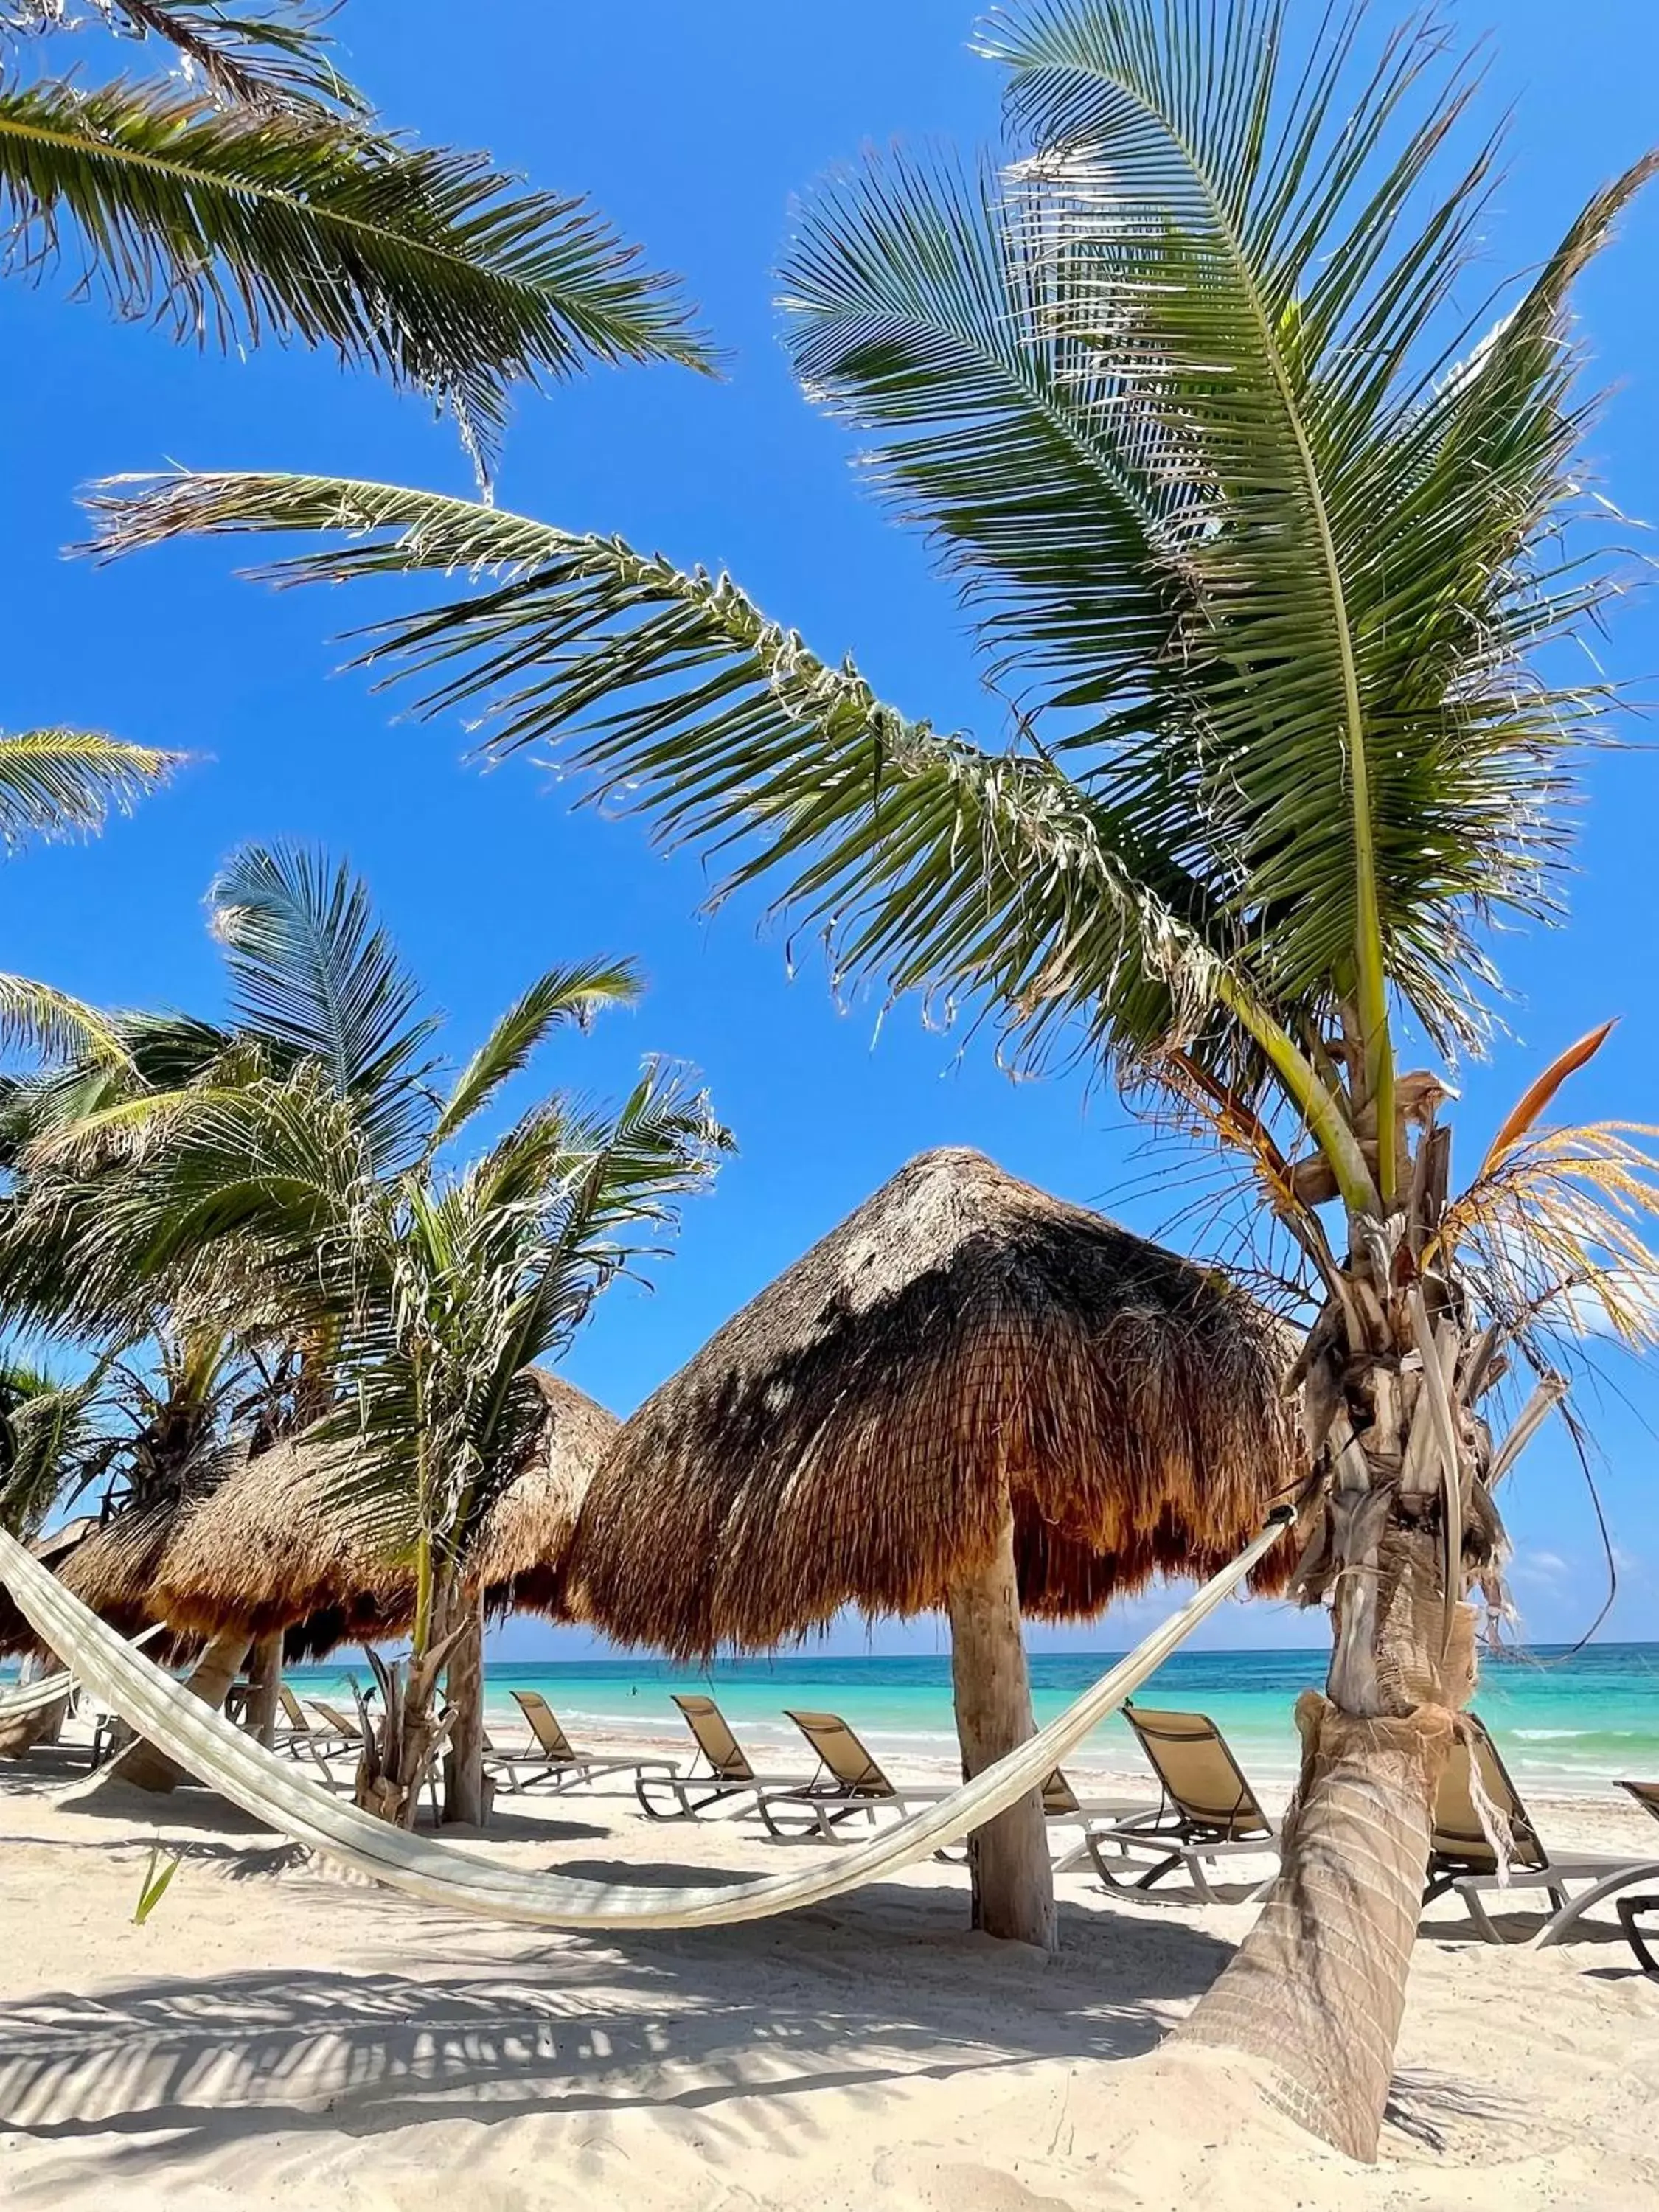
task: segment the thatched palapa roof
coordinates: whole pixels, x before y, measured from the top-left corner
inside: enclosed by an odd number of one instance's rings
[[[985,1560],[1011,1498],[1024,1606],[1040,1618],[1085,1618],[1158,1574],[1207,1577],[1234,1557],[1298,1477],[1296,1433],[1279,1386],[1291,1354],[1287,1331],[1237,1286],[1096,1215],[1014,1179],[977,1152],[950,1148],[916,1158],[726,1324],[629,1420],[588,1490],[569,1569],[578,1605],[611,1633],[690,1659],[725,1646],[765,1648],[823,1625],[843,1606],[902,1615],[941,1607],[964,1569]],[[1281,1585],[1291,1561],[1271,1555],[1260,1586]]]
[[[289,1658],[322,1656],[342,1642],[374,1641],[405,1632],[413,1622],[415,1591],[410,1571],[374,1553],[341,1503],[343,1483],[349,1480],[349,1445],[320,1446],[302,1438],[278,1444],[244,1462],[181,1525],[160,1565],[156,1601],[168,1621],[206,1636],[236,1624],[257,1638],[285,1630]],[[526,1462],[484,1522],[470,1584],[483,1588],[490,1610],[558,1609],[562,1599],[563,1560],[585,1483],[617,1426],[614,1417],[562,1378],[532,1370],[546,1413]]]
[[[554,1373],[535,1368],[530,1371],[542,1395],[547,1415],[529,1461],[485,1518],[476,1541],[468,1581],[483,1592],[490,1613],[535,1611],[556,1618],[566,1610],[566,1568],[583,1500],[592,1476],[622,1425],[607,1408]]]
[[[132,1637],[167,1617],[155,1606],[155,1579],[170,1540],[185,1510],[175,1496],[140,1509],[125,1508],[101,1523],[88,1519],[46,1540],[52,1548],[46,1560],[64,1586],[125,1637]],[[43,1648],[19,1610],[9,1599],[0,1621],[0,1654],[39,1653]],[[166,1639],[149,1647],[149,1656],[163,1659],[176,1656],[176,1645]]]
[[[252,1638],[283,1632],[289,1661],[323,1657],[343,1643],[380,1640],[408,1632],[414,1616],[414,1581],[410,1571],[374,1554],[339,1503],[349,1447],[318,1445],[301,1437],[236,1462],[204,1496],[123,1511],[61,1551],[53,1566],[70,1589],[128,1635],[164,1620],[182,1641],[243,1626]],[[545,1413],[525,1464],[483,1523],[470,1580],[493,1613],[531,1608],[555,1614],[562,1610],[565,1558],[586,1481],[619,1426],[612,1414],[560,1376],[532,1369]],[[36,1648],[27,1622],[0,1618],[0,1650]]]

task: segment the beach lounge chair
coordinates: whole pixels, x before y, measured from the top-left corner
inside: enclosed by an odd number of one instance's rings
[[[1490,1917],[1486,1901],[1495,1892],[1545,1891],[1553,1908],[1547,1920],[1529,1939],[1535,1948],[1563,1941],[1593,1905],[1642,1880],[1659,1879],[1659,1853],[1644,1859],[1603,1853],[1553,1854],[1545,1846],[1491,1737],[1473,1715],[1465,1715],[1470,1736],[1455,1748],[1442,1781],[1437,1802],[1424,1904],[1452,1892],[1466,1906],[1480,1936],[1493,1943],[1508,1940]],[[1474,1801],[1473,1777],[1476,1770],[1484,1795],[1508,1826],[1512,1843],[1507,1879],[1499,1872],[1497,1855],[1485,1832]],[[1588,1885],[1573,1896],[1568,1884]]]
[[[786,1715],[802,1732],[818,1762],[817,1771],[805,1782],[760,1791],[756,1805],[769,1832],[783,1839],[816,1833],[830,1842],[844,1840],[836,1832],[845,1822],[862,1819],[873,1826],[880,1809],[892,1810],[902,1817],[918,1806],[936,1802],[959,1784],[895,1785],[848,1724],[838,1714],[786,1710]]]
[[[873,1825],[878,1809],[892,1809],[902,1816],[948,1794],[957,1784],[895,1784],[849,1725],[836,1714],[787,1711],[787,1715],[802,1731],[819,1761],[817,1772],[805,1784],[763,1784],[757,1804],[762,1818],[774,1835],[791,1837],[817,1832],[830,1841],[842,1840],[835,1832],[842,1823],[862,1816]],[[1123,1817],[1135,1808],[1120,1799],[1081,1801],[1058,1768],[1048,1775],[1042,1793],[1045,1820],[1052,1828],[1081,1828],[1080,1839],[1056,1860],[1056,1871],[1066,1871],[1087,1854],[1089,1835],[1096,1820]],[[799,1825],[787,1817],[793,1808],[805,1808],[812,1817]],[[786,1811],[782,1822],[775,1816],[780,1806]]]
[[[313,1698],[309,1701],[313,1711],[320,1717],[329,1729],[347,1739],[352,1747],[361,1747],[362,1739],[361,1724],[343,1712],[343,1709],[320,1698]]]
[[[1042,1802],[1045,1822],[1050,1832],[1076,1829],[1080,1832],[1070,1846],[1060,1846],[1054,1861],[1056,1873],[1068,1872],[1091,1858],[1090,1838],[1097,1827],[1114,1826],[1134,1819],[1147,1808],[1132,1800],[1112,1798],[1080,1799],[1065,1773],[1056,1767],[1044,1783]]]
[[[674,1772],[673,1762],[664,1759],[605,1756],[582,1751],[573,1744],[541,1692],[514,1690],[511,1693],[532,1730],[531,1747],[493,1749],[485,1756],[486,1770],[505,1792],[513,1793],[544,1787],[557,1793],[611,1774],[632,1774],[654,1770]]]
[[[810,1786],[811,1777],[761,1773],[754,1767],[714,1699],[702,1694],[672,1693],[698,1747],[690,1766],[679,1771],[643,1771],[636,1777],[635,1789],[641,1808],[651,1817],[663,1820],[691,1817],[711,1807],[739,1799],[754,1798],[765,1790],[787,1790]]]
[[[326,1717],[321,1727],[311,1719],[291,1687],[284,1681],[278,1686],[278,1695],[285,1724],[279,1732],[273,1748],[290,1758],[311,1757],[327,1772],[327,1761],[361,1747],[361,1730],[337,1712]]]
[[[1103,1881],[1111,1888],[1148,1892],[1170,1874],[1182,1869],[1201,1899],[1218,1902],[1207,1870],[1221,1858],[1277,1855],[1279,1825],[1264,1812],[1219,1729],[1204,1714],[1144,1708],[1126,1703],[1122,1710],[1158,1780],[1163,1797],[1157,1808],[1089,1830],[1087,1852]]]

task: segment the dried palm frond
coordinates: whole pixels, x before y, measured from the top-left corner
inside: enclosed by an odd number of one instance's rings
[[[1485,1305],[1510,1329],[1520,1333],[1540,1321],[1582,1335],[1603,1324],[1632,1346],[1659,1345],[1659,1262],[1643,1233],[1642,1222],[1659,1216],[1659,1157],[1638,1140],[1659,1136],[1659,1129],[1633,1122],[1607,1121],[1539,1130],[1510,1141],[1471,1186],[1449,1205],[1425,1257],[1458,1253]]]

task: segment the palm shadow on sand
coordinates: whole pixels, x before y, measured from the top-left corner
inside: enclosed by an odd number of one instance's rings
[[[1115,2060],[1146,2051],[1224,1965],[1231,1947],[1187,1924],[1063,1907],[1061,1951],[1054,1960],[964,1933],[962,1894],[878,1884],[837,1906],[726,1929],[546,1940],[530,1936],[514,1959],[480,1961],[477,1943],[500,1936],[459,1917],[409,1914],[396,1953],[419,1956],[413,1972],[250,1971],[204,1982],[161,1976],[88,1998],[59,1992],[0,2009],[0,2126],[66,2146],[102,2137],[94,2171],[112,2189],[164,2166],[222,2179],[236,2165],[238,2146],[270,2134],[326,2130],[367,2137],[446,2116],[484,2124],[526,2116],[696,2109],[700,2130],[729,2135],[734,2149],[811,2127],[807,2093],[834,2087],[872,2100],[906,2079],[996,2072],[1037,2059]],[[627,1868],[628,1879],[708,1881],[708,1868]],[[568,1871],[621,1875],[620,1863],[596,1861]],[[70,2169],[39,2177],[42,2203]]]

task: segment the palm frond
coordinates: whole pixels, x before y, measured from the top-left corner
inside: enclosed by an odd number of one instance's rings
[[[1644,1238],[1643,1224],[1659,1217],[1659,1158],[1648,1144],[1659,1132],[1644,1125],[1613,1121],[1535,1130],[1515,1141],[1447,1209],[1428,1256],[1458,1257],[1485,1310],[1519,1335],[1541,1325],[1571,1336],[1605,1328],[1637,1348],[1659,1346],[1659,1260]]]
[[[896,152],[822,188],[805,203],[781,271],[783,307],[794,366],[806,392],[855,427],[884,434],[864,464],[902,513],[931,530],[946,562],[991,611],[988,634],[1029,686],[1045,671],[1066,705],[1084,711],[1097,739],[1110,727],[1134,728],[1176,641],[1178,579],[1165,572],[1158,545],[1182,494],[1121,432],[1121,382],[1109,356],[1080,340],[1075,311],[1079,270],[1054,252],[1052,227],[986,162],[968,173],[944,158],[922,162]]]
[[[14,848],[33,838],[94,833],[102,827],[111,810],[125,811],[165,782],[179,764],[179,757],[113,739],[96,732],[62,728],[44,728],[17,734],[0,734],[0,839]]]
[[[55,1506],[76,1495],[96,1468],[103,1439],[97,1418],[98,1373],[79,1382],[66,1382],[27,1360],[9,1358],[0,1360],[0,1528],[25,1540],[36,1534]]]
[[[565,378],[588,362],[666,360],[707,369],[710,358],[672,284],[639,266],[639,254],[582,200],[514,190],[486,157],[376,138],[312,106],[223,108],[213,97],[131,81],[85,89],[45,82],[0,84],[0,227],[9,230],[15,264],[41,275],[57,264],[68,240],[79,246],[82,281],[100,284],[120,314],[156,319],[177,337],[234,349],[270,336],[325,349],[453,404],[468,435],[485,451],[501,432],[509,387],[544,376]]]
[[[434,1017],[419,1013],[420,989],[404,969],[391,938],[376,922],[368,890],[343,863],[332,868],[320,852],[288,844],[240,849],[220,872],[208,894],[211,927],[225,951],[234,988],[234,1018],[238,1029],[265,1041],[291,1064],[310,1062],[323,1070],[337,1096],[357,1102],[374,1155],[390,1163],[417,1140],[428,1113],[424,1082],[434,1063],[424,1055],[437,1026]]]
[[[143,40],[153,37],[175,51],[190,75],[197,76],[222,102],[258,107],[318,101],[358,117],[368,116],[368,103],[335,64],[333,43],[324,28],[329,12],[280,5],[275,9],[234,8],[219,0],[93,0],[108,21]],[[33,0],[38,11],[45,13],[52,0]]]
[[[633,1003],[641,991],[639,971],[633,962],[593,963],[549,970],[504,1014],[456,1081],[434,1123],[429,1142],[432,1148],[448,1141],[495,1096],[502,1085],[525,1066],[535,1050],[555,1030],[570,1021],[585,1029],[602,1008]]]
[[[380,628],[362,658],[436,678],[422,708],[485,714],[492,750],[560,744],[613,805],[653,813],[670,842],[700,841],[733,860],[722,892],[781,868],[784,900],[831,933],[839,972],[880,975],[894,992],[931,987],[946,1001],[993,996],[1033,1044],[1083,1008],[1102,1047],[1132,1060],[1169,1030],[1191,1040],[1216,1009],[1215,969],[1229,943],[1198,885],[1143,837],[1141,823],[1096,801],[1038,749],[991,753],[881,702],[849,661],[832,668],[762,613],[728,578],[684,571],[615,540],[576,536],[474,501],[347,479],[184,472],[110,481],[93,501],[102,550],[120,552],[194,533],[314,531],[347,538],[337,549],[289,559],[269,573],[284,584],[461,570],[496,587]],[[1245,1048],[1224,1036],[1219,1048],[1236,1067]]]
[[[23,1048],[51,1060],[94,1062],[119,1067],[126,1064],[126,1049],[118,1029],[101,1011],[48,985],[15,975],[0,974],[0,1049]]]

